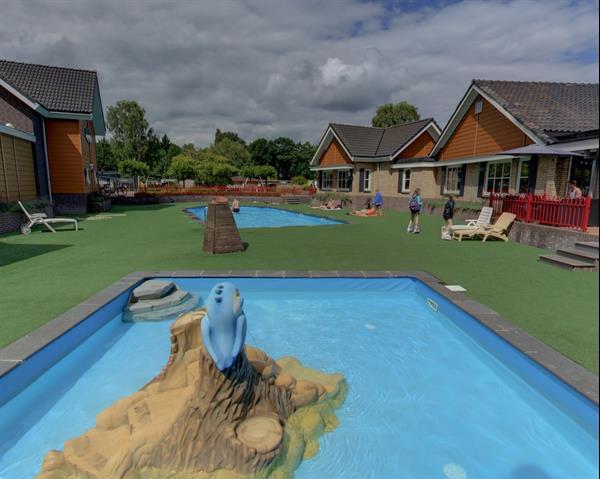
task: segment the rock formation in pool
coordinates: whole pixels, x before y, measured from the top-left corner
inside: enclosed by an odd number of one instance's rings
[[[156,479],[168,477],[181,479],[290,477],[301,461],[317,453],[319,436],[338,426],[334,411],[344,400],[347,388],[343,375],[323,373],[304,367],[295,358],[285,357],[275,361],[259,349],[243,345],[241,298],[231,284],[216,285],[209,297],[214,303],[207,310],[203,308],[180,316],[171,327],[171,353],[167,363],[159,375],[134,394],[118,401],[97,416],[96,427],[65,443],[64,451],[51,451],[46,454],[38,479],[120,478]],[[211,354],[205,345],[206,333],[213,347],[219,344],[219,353]],[[233,363],[221,371],[217,364],[224,357]],[[236,330],[225,331],[224,324],[229,324]],[[222,315],[229,310],[229,317],[217,318]],[[240,350],[234,350],[241,338]]]

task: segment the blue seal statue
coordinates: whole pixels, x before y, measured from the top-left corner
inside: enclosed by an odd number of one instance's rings
[[[204,345],[219,370],[226,370],[232,365],[244,345],[247,327],[246,320],[243,310],[243,300],[235,286],[231,283],[218,283],[211,291],[206,302],[206,309],[207,313],[201,321],[201,334]]]

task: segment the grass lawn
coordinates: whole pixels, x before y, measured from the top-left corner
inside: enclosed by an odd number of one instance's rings
[[[82,221],[79,233],[64,229],[55,234],[37,231],[28,236],[0,234],[0,348],[26,334],[130,272],[143,270],[210,269],[366,270],[424,270],[451,284],[459,284],[465,287],[469,296],[497,311],[507,319],[592,371],[598,373],[598,274],[566,271],[536,261],[542,250],[512,243],[494,242],[449,242],[440,240],[441,217],[423,214],[423,234],[411,236],[405,232],[408,214],[388,211],[384,218],[354,218],[340,212],[328,212],[328,216],[346,219],[349,225],[241,230],[242,238],[249,245],[246,252],[212,257],[202,252],[202,227],[182,213],[180,209],[193,205],[189,203],[164,205],[114,208],[112,214],[121,214],[106,220]],[[305,206],[289,206],[293,210],[309,211]]]

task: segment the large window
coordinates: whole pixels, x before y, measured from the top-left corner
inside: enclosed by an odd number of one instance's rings
[[[322,176],[321,189],[331,189],[333,186],[333,172],[331,171],[322,171]]]
[[[448,167],[446,171],[446,178],[444,188],[445,193],[459,194],[461,189],[463,180],[462,175],[462,167],[460,166],[458,167]]]
[[[406,169],[401,171],[402,179],[401,188],[401,192],[406,193],[410,192],[411,175],[411,171],[410,169]]]
[[[350,171],[346,170],[338,170],[337,185],[337,189],[342,190],[349,190],[351,187],[351,175]]]
[[[529,188],[529,184],[531,171],[530,166],[531,164],[529,159],[525,160],[521,159],[519,163],[519,168],[518,172],[517,179],[516,189],[518,193],[527,193]]]
[[[503,162],[488,163],[487,167],[486,182],[486,193],[508,193],[509,191],[511,168],[511,160]]]
[[[367,169],[364,170],[363,183],[363,190],[368,193],[371,189],[371,170]]]

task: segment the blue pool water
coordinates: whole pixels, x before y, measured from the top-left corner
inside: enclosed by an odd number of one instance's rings
[[[521,479],[582,479],[598,477],[597,408],[552,377],[542,374],[504,343],[496,348],[474,321],[416,281],[405,279],[234,279],[245,299],[245,310],[248,321],[248,343],[260,347],[274,357],[293,355],[312,368],[345,374],[349,387],[348,397],[337,413],[341,425],[321,438],[318,456],[303,462],[296,473],[296,478]],[[0,479],[27,479],[37,472],[46,450],[62,447],[64,441],[94,426],[96,415],[119,398],[134,392],[160,371],[169,354],[169,322],[126,324],[117,316],[0,409]],[[191,279],[178,281],[181,287],[205,297],[217,279]],[[536,391],[525,378],[536,373],[541,389]],[[559,403],[547,394],[557,389],[567,398]],[[439,301],[438,313],[426,305],[427,296]]]
[[[239,212],[233,214],[238,228],[273,228],[295,226],[312,226],[335,225],[343,224],[343,222],[322,217],[315,215],[305,214],[283,209],[267,207],[262,207],[242,206]],[[205,221],[206,206],[191,208],[187,210],[202,221]]]

